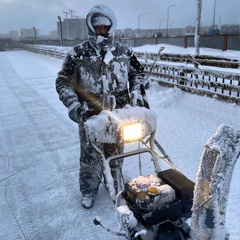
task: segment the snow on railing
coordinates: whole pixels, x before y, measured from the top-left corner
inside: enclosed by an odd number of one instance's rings
[[[201,95],[205,95],[219,99],[240,104],[240,75],[235,73],[230,73],[213,70],[196,69],[194,68],[169,65],[161,64],[157,64],[153,69],[150,74],[149,80],[156,81],[161,85],[173,87],[177,87],[185,91]],[[150,71],[153,65],[150,63],[142,63],[145,69],[147,75]]]
[[[153,81],[157,81],[159,84],[172,87],[177,87],[185,91],[201,95],[205,95],[211,97],[215,97],[226,101],[233,102],[240,104],[240,74],[222,72],[215,70],[209,70],[191,67],[186,67],[174,65],[174,63],[159,63],[153,65],[151,61],[156,59],[156,54],[139,53],[135,53],[138,57],[145,69],[146,74],[149,74],[149,79]],[[23,46],[25,50],[31,51],[36,53],[43,54],[62,59],[65,59],[67,52],[73,47],[64,47],[41,45],[32,45],[28,44]],[[178,61],[178,63],[186,62],[187,60],[186,56],[181,59],[179,53],[174,62]],[[163,54],[161,54],[161,59],[162,61]],[[188,60],[192,62],[192,58]],[[232,63],[236,64],[235,62]]]
[[[60,47],[56,46],[40,45],[35,45],[27,44],[23,46],[24,49],[36,53],[47,55],[58,58],[63,59],[65,58],[67,53],[72,47]]]
[[[202,55],[195,56],[188,54],[177,54],[161,53],[160,58],[159,60],[169,62],[179,62],[183,63],[183,62],[187,64],[192,63],[192,64],[196,63],[200,65],[211,66],[219,67],[224,68],[232,68],[236,69],[239,67],[239,63],[237,59],[232,59],[221,57]],[[157,58],[159,56],[155,53],[141,52],[135,52],[136,57],[149,60],[153,60]]]

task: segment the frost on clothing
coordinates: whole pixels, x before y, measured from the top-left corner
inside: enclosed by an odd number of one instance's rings
[[[137,92],[137,105],[142,106],[146,103],[141,96],[141,91],[145,83],[143,72],[144,69],[133,54],[132,49],[126,45],[114,41],[114,36],[116,28],[116,21],[114,13],[107,6],[97,5],[91,9],[86,18],[88,33],[88,39],[82,43],[75,46],[67,55],[60,72],[56,81],[56,88],[60,99],[69,110],[69,117],[74,121],[79,123],[79,133],[81,146],[80,169],[80,191],[84,194],[90,194],[94,195],[97,193],[99,184],[101,177],[102,170],[100,165],[101,159],[97,153],[95,148],[88,142],[88,136],[84,127],[84,122],[93,115],[98,115],[103,109],[113,109],[113,101],[115,109],[120,109],[130,103],[130,94],[132,91]],[[110,21],[109,31],[103,36],[96,34],[90,18],[96,14],[107,17]],[[101,144],[97,146],[103,153],[105,157],[123,152],[123,144],[118,142],[107,144]],[[114,169],[121,168],[122,159],[113,162],[111,168],[113,176],[114,174]]]
[[[97,110],[109,108],[109,97],[113,94],[116,98],[116,108],[120,108],[130,103],[129,92],[136,90],[138,93],[138,104],[143,105],[143,100],[141,96],[140,85],[144,85],[145,81],[143,73],[144,69],[133,54],[132,49],[126,45],[114,41],[114,37],[116,28],[116,18],[113,12],[109,7],[102,5],[97,5],[90,10],[86,18],[86,22],[88,31],[88,40],[74,47],[72,51],[69,52],[63,64],[62,70],[59,73],[56,83],[56,87],[59,94],[60,98],[68,108],[73,102],[78,101],[81,103],[85,100],[88,104],[88,107]],[[111,25],[106,37],[101,36],[96,34],[91,22],[91,17],[96,14],[100,14],[110,19]]]
[[[140,91],[140,85],[145,84],[143,76],[143,68],[133,54],[131,48],[116,42],[112,48],[107,51],[103,50],[98,53],[91,45],[88,40],[81,44],[77,45],[67,56],[63,64],[62,70],[59,73],[56,85],[61,101],[62,100],[66,107],[68,107],[75,101],[79,101],[80,103],[87,102],[89,108],[97,108],[104,109],[109,108],[109,97],[113,94],[116,98],[116,108],[122,108],[126,103],[130,103],[128,85],[129,83],[130,91],[136,90]]]
[[[108,7],[104,5],[99,4],[99,5],[93,7],[88,14],[86,18],[86,23],[88,31],[88,36],[90,44],[97,50],[99,51],[102,47],[106,48],[111,48],[114,41],[114,39],[117,23],[115,15],[113,11]],[[110,28],[107,34],[107,37],[104,37],[96,35],[94,28],[92,24],[92,17],[96,15],[99,15],[104,16],[109,19],[111,23]]]

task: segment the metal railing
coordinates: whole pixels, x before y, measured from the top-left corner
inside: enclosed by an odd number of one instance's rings
[[[176,46],[184,47],[185,48],[190,47],[194,47],[194,35],[189,35],[187,36],[165,37],[158,37],[128,38],[122,38],[116,37],[117,41],[128,43],[127,44],[132,47],[137,47],[149,44],[153,45],[158,44],[168,44]],[[240,34],[239,34],[202,35],[200,37],[200,48],[209,48],[220,49],[224,51],[229,50],[240,50]],[[21,46],[25,44],[34,44],[34,40],[22,40],[18,41],[6,40],[0,40],[0,46],[4,48],[8,45],[10,47],[16,45]],[[38,45],[47,45],[60,46],[60,39],[37,39],[36,41]],[[80,43],[86,39],[63,39],[63,46],[73,46]]]
[[[185,91],[196,94],[201,95],[205,95],[210,97],[240,104],[240,75],[218,71],[201,69],[197,69],[193,67],[174,66],[169,64],[161,64],[157,63],[154,67],[152,62],[148,62],[152,58],[157,56],[151,55],[146,56],[139,54],[141,55],[140,60],[145,69],[146,74],[149,74],[150,81],[155,81],[164,86],[173,87],[177,87]],[[68,48],[40,47],[42,46],[37,47],[36,45],[25,45],[25,49],[31,51],[35,53],[43,54],[62,59],[64,59],[66,55]],[[187,60],[183,57],[181,61],[181,55],[178,55],[178,61],[182,62]]]
[[[137,47],[148,44],[168,44],[186,48],[189,47],[194,47],[194,37],[195,36],[191,35],[190,36],[186,36],[166,37],[162,37],[156,38],[156,37],[134,38],[130,38],[120,39],[121,42],[124,42],[133,47]],[[226,34],[222,35],[201,35],[200,38],[200,48],[209,48],[220,49],[224,51],[229,50],[240,50],[240,34]]]
[[[224,68],[237,68],[239,67],[239,63],[237,59],[232,59],[221,57],[202,55],[195,56],[188,54],[177,54],[161,53],[160,57],[159,55],[158,57],[157,53],[140,52],[134,52],[137,58],[142,58],[148,60],[152,60],[158,58],[162,61],[171,62],[179,62],[188,64],[189,63],[195,63],[198,65],[212,66]]]
[[[210,70],[203,70],[185,67],[165,65],[158,64],[152,69],[152,63],[142,63],[145,68],[146,74],[150,74],[149,80],[150,79],[157,82],[161,85],[171,87],[177,87],[185,91],[200,95],[205,95],[210,97],[240,104],[240,74],[233,74]]]

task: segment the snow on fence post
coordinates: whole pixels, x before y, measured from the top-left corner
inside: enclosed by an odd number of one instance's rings
[[[194,40],[195,52],[195,56],[198,56],[200,52],[200,32],[201,18],[202,4],[202,0],[197,0],[197,11],[196,26]],[[195,68],[198,68],[198,65],[195,61],[194,64]]]
[[[194,197],[192,210],[191,231],[191,239],[198,240],[221,240],[228,239],[228,236],[225,231],[225,220],[230,184],[235,164],[240,154],[240,131],[236,130],[224,125],[221,125],[213,136],[209,139],[204,148],[198,170],[194,192]]]

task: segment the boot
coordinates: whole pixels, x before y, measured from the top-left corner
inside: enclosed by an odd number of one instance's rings
[[[96,195],[92,193],[88,193],[90,194],[83,194],[81,201],[81,203],[82,207],[88,209],[92,208],[94,204],[95,198]]]

